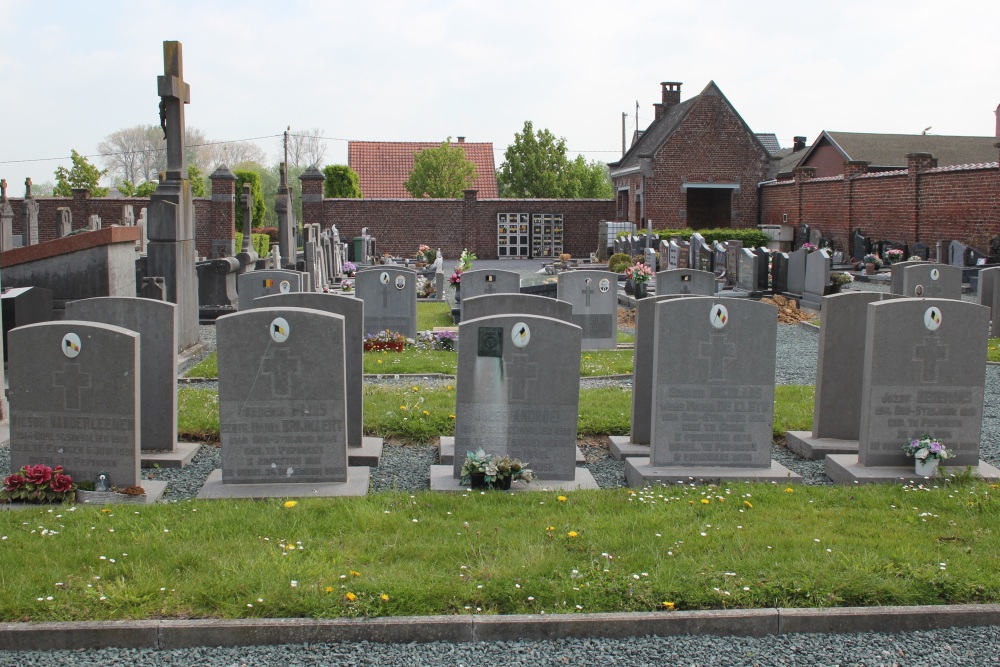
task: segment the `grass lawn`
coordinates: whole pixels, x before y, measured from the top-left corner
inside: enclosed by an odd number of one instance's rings
[[[988,340],[987,361],[1000,362],[1000,338],[989,338]]]

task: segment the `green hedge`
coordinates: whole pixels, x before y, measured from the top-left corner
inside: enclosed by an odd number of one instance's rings
[[[270,252],[271,238],[266,234],[262,234],[252,233],[252,244],[254,249],[260,258],[266,257]],[[240,231],[236,231],[235,248],[236,252],[238,253],[242,250],[243,235]]]
[[[687,228],[684,229],[667,229],[653,230],[653,235],[660,240],[668,240],[675,235],[683,240],[689,240],[690,236],[697,231],[710,243],[714,241],[724,242],[730,240],[738,240],[743,242],[744,247],[754,247],[765,246],[770,238],[757,228],[720,228],[695,230]],[[628,232],[621,232],[616,236],[620,238],[628,235]],[[638,233],[639,236],[645,236],[645,231],[643,230]]]

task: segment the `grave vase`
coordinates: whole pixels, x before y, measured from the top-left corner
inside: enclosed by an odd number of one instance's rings
[[[648,283],[644,282],[637,282],[634,287],[634,295],[636,299],[640,299],[645,298],[648,294]]]
[[[461,300],[460,283],[454,284],[455,299],[455,303],[458,304],[462,301]]]
[[[936,475],[940,460],[941,459],[929,457],[925,459],[915,459],[915,474],[922,477],[932,477]]]
[[[630,295],[634,294],[634,284],[632,278],[627,278],[624,285],[624,290],[626,294]]]
[[[838,283],[836,283],[829,286],[827,294],[832,295],[841,293],[842,285]]]
[[[868,275],[873,275],[875,272],[875,264],[873,263],[866,263],[865,266],[865,274]]]

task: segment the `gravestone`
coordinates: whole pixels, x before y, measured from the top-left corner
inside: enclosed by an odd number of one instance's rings
[[[890,264],[890,293],[897,295],[903,296],[903,279],[902,281],[903,269],[908,266],[917,265],[923,263],[916,261],[904,261]],[[913,296],[912,294],[906,296]]]
[[[712,246],[713,260],[713,272],[717,278],[725,278],[727,267],[727,246],[717,241],[713,241]]]
[[[187,465],[199,447],[188,443],[180,448],[177,441],[177,365],[175,319],[176,306],[172,303],[142,298],[114,297],[98,297],[69,302],[66,306],[66,318],[115,326],[139,333],[140,402],[141,448],[145,465]],[[147,462],[146,452],[163,452],[165,456],[152,455]]]
[[[912,255],[918,257],[924,261],[928,261],[930,256],[930,247],[925,243],[919,242],[912,245],[910,251]]]
[[[253,246],[252,227],[245,222],[252,220],[253,212],[253,203],[252,189],[250,183],[243,183],[240,201],[244,223],[244,232],[242,236],[242,246],[236,257],[240,264],[239,275],[254,271],[258,260],[261,259]],[[245,230],[250,227],[249,233]]]
[[[137,249],[140,254],[145,255],[147,254],[148,239],[147,229],[148,223],[147,214],[147,208],[143,207],[140,211],[140,214],[136,224],[139,229],[139,238],[137,244]]]
[[[581,328],[582,348],[586,350],[603,349],[615,349],[617,345],[617,318],[618,312],[617,289],[617,274],[607,271],[581,270],[560,273],[557,285],[557,298],[572,305],[572,322]]]
[[[158,301],[165,301],[166,291],[164,277],[143,277],[141,286],[138,291],[138,297],[146,299],[150,299]]]
[[[796,298],[801,298],[805,289],[806,260],[809,253],[805,250],[800,249],[789,253],[788,264],[787,294]]]
[[[796,250],[800,248],[805,243],[809,242],[810,238],[810,227],[806,224],[800,224],[795,237],[794,246]]]
[[[280,265],[274,268],[281,269],[294,268],[296,252],[296,238],[297,224],[294,213],[293,198],[292,190],[288,187],[287,174],[287,163],[281,162],[279,168],[279,186],[276,194],[275,205],[275,211],[278,221],[278,243],[281,253]]]
[[[966,253],[968,246],[956,240],[952,240],[947,248],[947,264],[952,266],[963,267],[967,266],[966,261]]]
[[[383,438],[363,437],[363,410],[364,304],[362,300],[343,295],[300,292],[265,296],[255,299],[252,308],[307,308],[341,316],[344,320],[344,331],[347,437],[349,464],[357,466],[378,466],[383,445]],[[315,341],[319,347],[325,349],[323,341]]]
[[[240,262],[234,257],[224,257],[197,263],[199,298],[199,309],[221,309],[229,311],[236,311],[238,304],[237,277]]]
[[[625,465],[629,486],[638,486],[655,481],[751,479],[786,482],[801,479],[771,459],[777,310],[767,304],[746,299],[692,297],[656,302],[655,311],[651,445],[651,458],[629,458]]]
[[[303,273],[290,270],[263,270],[240,274],[237,278],[237,286],[239,310],[248,310],[253,308],[253,301],[259,297],[272,294],[281,294],[299,292],[303,292]]]
[[[357,272],[355,280],[355,296],[364,301],[364,335],[375,334],[387,330],[403,334],[407,338],[416,338],[417,330],[415,271],[398,266],[381,266]]]
[[[958,267],[927,262],[916,262],[901,269],[901,297],[939,298],[960,300],[962,287],[962,269]]]
[[[692,268],[702,269],[699,264],[701,253],[701,248],[704,247],[706,242],[703,236],[700,233],[696,232],[689,237],[688,243],[689,259],[688,265]]]
[[[830,287],[830,274],[831,260],[827,251],[821,249],[808,254],[806,258],[806,268],[803,292],[800,306],[818,310],[822,307],[822,299]]]
[[[818,248],[822,246],[823,237],[821,231],[816,228],[811,228],[808,235],[810,243]]]
[[[182,48],[180,42],[166,40],[163,44],[164,64],[164,76],[157,76],[157,87],[160,98],[160,125],[166,141],[166,171],[150,201],[147,231],[147,277],[163,276],[165,280],[168,301],[177,304],[177,328],[178,352],[193,346],[199,343],[197,278],[195,266],[197,254],[195,242],[195,218],[186,160],[184,105],[190,102],[190,86],[183,79]]]
[[[913,459],[903,454],[902,445],[924,434],[939,438],[954,454],[945,464],[959,470],[967,466],[987,480],[1000,477],[1000,470],[979,461],[979,453],[982,430],[985,372],[983,353],[987,339],[988,308],[960,300],[902,298],[868,304],[858,456],[844,455],[826,456],[826,474],[836,482],[841,483],[919,479],[913,472]]]
[[[757,287],[759,292],[767,292],[770,288],[770,283],[769,279],[771,254],[767,248],[763,247],[753,248],[754,254],[758,257],[757,268]]]
[[[7,183],[6,179],[0,179],[0,252],[4,252],[13,248],[13,209],[9,202],[7,195]]]
[[[773,294],[778,295],[785,294],[788,290],[787,284],[788,274],[788,265],[789,257],[788,253],[780,252],[774,252],[771,256],[771,284]]]
[[[697,268],[691,265],[690,260],[690,241],[679,241],[678,244],[679,249],[677,267],[678,269]]]
[[[824,297],[823,302],[819,338],[812,431],[786,431],[786,442],[789,449],[804,458],[811,460],[821,459],[828,454],[848,454],[858,452],[858,444],[864,367],[862,362],[865,338],[868,304],[881,300],[882,294],[866,291],[853,291]]]
[[[87,229],[90,231],[96,231],[102,229],[102,221],[99,215],[94,214],[88,217],[88,225]]]
[[[458,374],[457,378],[454,463],[451,467],[435,466],[432,470],[431,489],[455,488],[466,452],[483,448],[486,452],[521,459],[535,472],[538,479],[529,486],[542,489],[555,486],[597,488],[593,478],[586,469],[576,467],[576,439],[579,408],[579,369],[582,333],[579,327],[555,319],[525,315],[506,315],[463,321],[459,327]]]
[[[643,262],[647,268],[649,268],[652,273],[655,273],[657,269],[656,253],[654,249],[650,248],[645,248],[643,251]]]
[[[38,228],[38,222],[39,204],[34,198],[31,191],[32,181],[28,177],[25,181],[25,195],[21,207],[22,229],[22,248],[39,243]]]
[[[461,293],[462,301],[469,298],[485,294],[506,293],[516,293],[520,291],[520,275],[512,271],[490,269],[488,270],[473,270],[465,272],[461,275]]]
[[[853,261],[858,262],[862,261],[865,255],[870,253],[871,245],[869,240],[861,234],[860,230],[855,230],[851,237],[851,257]]]
[[[117,326],[68,320],[31,325],[14,329],[9,333],[10,355],[9,367],[10,401],[11,470],[40,463],[53,467],[60,464],[76,483],[95,480],[104,472],[109,484],[122,488],[147,483],[140,479],[140,335]]]
[[[757,283],[758,263],[759,259],[755,253],[751,250],[746,248],[741,248],[740,250],[737,288],[752,295],[759,294]]]
[[[716,282],[714,273],[692,269],[677,269],[658,272],[656,276],[656,296],[672,294],[679,295],[697,295],[710,296],[716,293]]]
[[[1000,267],[983,268],[979,273],[977,303],[991,309],[990,323],[991,337],[1000,336],[1000,302],[998,298],[1000,294],[1000,286],[998,282],[1000,278]]]
[[[72,231],[72,209],[65,207],[56,208],[56,238],[63,238],[69,235]]]
[[[573,324],[573,305],[565,301],[543,296],[518,293],[501,293],[503,294],[483,295],[463,300],[463,313],[468,320],[503,315],[530,315],[553,318]]]
[[[678,243],[672,238],[667,244],[667,255],[668,259],[667,263],[668,269],[675,269],[679,268],[679,260],[681,252],[681,249]]]
[[[199,497],[218,495],[283,496],[306,495],[362,495],[367,492],[368,469],[348,466],[345,374],[344,317],[303,307],[256,308],[217,319],[220,428],[223,469],[209,479]],[[226,490],[230,484],[243,488]]]
[[[314,289],[323,287],[322,278],[319,271],[318,250],[317,246],[318,242],[315,235],[315,228],[311,225],[303,225],[303,246],[304,270],[310,277],[310,283]]]
[[[122,209],[122,226],[135,226],[135,218],[134,207],[131,205],[124,205]]]
[[[2,325],[3,361],[8,362],[8,334],[11,329],[24,326],[53,320],[53,293],[49,289],[37,287],[17,287],[4,289],[0,295],[0,303],[2,303]]]

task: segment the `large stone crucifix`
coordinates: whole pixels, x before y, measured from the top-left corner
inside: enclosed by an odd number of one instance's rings
[[[190,87],[183,79],[182,44],[177,41],[165,41],[163,45],[164,59],[164,76],[157,76],[158,94],[161,98],[160,107],[160,120],[167,146],[167,170],[166,179],[171,180],[181,180],[186,178],[185,150],[185,131],[184,104],[190,103]]]

